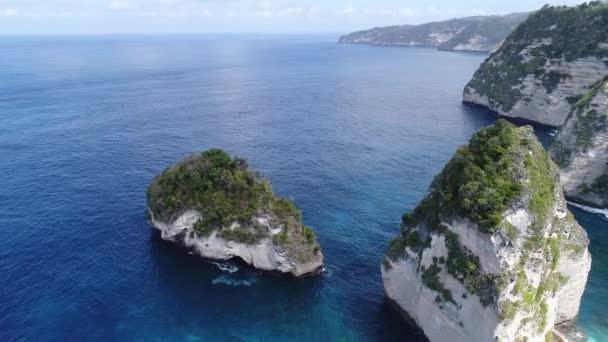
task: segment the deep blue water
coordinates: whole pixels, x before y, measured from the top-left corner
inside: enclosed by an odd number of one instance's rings
[[[0,235],[0,341],[80,341],[84,340],[169,341],[245,340],[250,341],[298,340],[302,341],[419,340],[384,299],[378,265],[388,241],[398,233],[400,213],[417,205],[432,179],[456,149],[477,130],[495,119],[480,109],[465,107],[460,102],[461,89],[484,58],[482,54],[441,52],[425,48],[389,48],[334,44],[335,36],[126,36],[122,37],[0,37]],[[323,276],[295,281],[259,275],[244,268],[230,274],[155,238],[145,219],[145,188],[157,173],[187,154],[218,146],[245,158],[268,178],[280,195],[292,197],[303,212],[304,222],[316,229],[326,258],[327,270]],[[576,216],[591,235],[594,261],[579,323],[596,340],[608,339],[608,229],[601,217],[577,211]]]

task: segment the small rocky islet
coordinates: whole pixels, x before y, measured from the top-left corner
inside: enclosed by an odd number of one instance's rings
[[[272,190],[270,183],[250,168],[244,159],[232,157],[220,149],[211,149],[200,154],[187,157],[182,161],[168,168],[155,178],[147,190],[148,217],[150,222],[160,233],[162,239],[176,243],[207,259],[223,261],[237,258],[259,270],[298,277],[320,273],[323,268],[323,256],[314,231],[302,223],[301,213],[289,199],[277,197]]]

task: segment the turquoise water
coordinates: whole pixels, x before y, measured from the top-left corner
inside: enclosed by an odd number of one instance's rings
[[[608,280],[608,238],[608,220],[600,215],[587,213],[579,209],[571,207],[570,209],[579,223],[586,228],[589,237],[591,241],[589,249],[593,259],[592,266],[584,296],[583,296],[579,318],[577,324],[587,333],[589,341],[604,341],[608,340],[608,289],[605,284]]]
[[[0,37],[0,173],[3,177],[0,198],[0,341],[124,340],[129,341],[241,341],[316,341],[421,340],[385,301],[378,267],[388,241],[397,234],[400,214],[416,206],[432,179],[456,149],[477,130],[495,119],[482,110],[461,105],[461,89],[485,56],[481,54],[441,52],[432,49],[373,47],[335,44],[335,36],[228,36]],[[295,281],[263,276],[243,267],[233,273],[190,255],[156,238],[145,220],[145,189],[155,175],[187,154],[218,146],[245,158],[271,181],[277,193],[292,198],[303,212],[304,222],[316,229],[326,258],[327,270],[322,276]],[[578,323],[597,341],[608,337],[608,294],[605,286],[608,267],[606,221],[589,213],[574,211],[592,239],[593,267]],[[545,140],[547,132],[537,132]]]

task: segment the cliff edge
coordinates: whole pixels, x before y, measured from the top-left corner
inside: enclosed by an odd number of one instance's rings
[[[484,106],[502,116],[522,119],[551,126],[562,126],[571,110],[573,102],[587,92],[590,86],[608,74],[608,4],[600,1],[593,1],[576,7],[554,6],[546,6],[531,15],[509,35],[499,49],[488,57],[475,73],[472,79],[466,86],[463,93],[463,101]]]
[[[563,326],[576,317],[591,265],[587,234],[569,212],[559,182],[558,169],[549,158],[529,127],[520,128],[500,119],[496,124],[475,134],[467,145],[460,148],[433,182],[426,196],[412,212],[403,215],[400,236],[391,241],[381,268],[386,296],[418,325],[431,342],[451,341],[550,341],[554,335],[564,339]]]
[[[551,156],[561,169],[561,181],[565,194],[569,199],[598,207],[608,207],[608,78],[593,85],[585,95],[577,101],[567,120],[558,133],[550,149]]]

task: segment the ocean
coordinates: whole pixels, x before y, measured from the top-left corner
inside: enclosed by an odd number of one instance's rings
[[[489,112],[461,104],[461,90],[484,58],[485,54],[436,51],[431,48],[378,47],[336,44],[337,35],[232,35],[82,36],[0,37],[0,176],[0,341],[418,341],[422,338],[400,318],[384,297],[379,268],[387,242],[398,234],[401,213],[414,208],[446,161],[474,132],[496,120]],[[145,219],[145,189],[157,173],[186,156],[217,146],[246,159],[270,181],[278,195],[292,198],[303,213],[304,222],[315,229],[325,255],[326,269],[321,276],[296,280],[265,276],[240,265],[217,265],[202,260],[158,239]],[[594,342],[608,339],[608,224],[602,216],[571,208],[590,236],[593,264],[578,323]],[[550,139],[548,130],[539,128],[536,133],[545,141]]]

